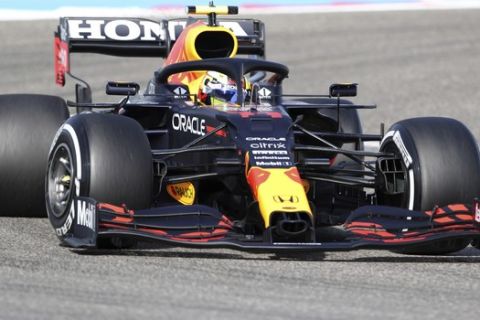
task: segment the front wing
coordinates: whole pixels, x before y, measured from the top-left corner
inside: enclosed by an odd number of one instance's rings
[[[64,244],[76,248],[96,248],[97,239],[121,237],[158,241],[173,246],[207,248],[226,248],[259,253],[321,251],[343,251],[359,249],[397,249],[426,244],[441,240],[467,239],[476,240],[480,239],[480,207],[476,200],[473,206],[457,204],[422,212],[384,206],[365,206],[353,211],[341,229],[342,236],[329,239],[323,233],[322,228],[317,228],[317,236],[324,241],[295,243],[287,242],[267,242],[260,237],[246,234],[230,220],[216,209],[200,205],[185,206],[175,205],[134,211],[127,208],[105,203],[98,203],[90,198],[76,198],[71,221],[66,232],[59,236]]]

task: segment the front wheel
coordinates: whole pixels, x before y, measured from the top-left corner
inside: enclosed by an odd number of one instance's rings
[[[142,209],[150,207],[152,199],[153,169],[151,152],[149,142],[140,125],[132,119],[123,116],[106,114],[85,113],[72,117],[61,127],[53,144],[49,155],[46,182],[46,196],[47,210],[50,221],[59,236],[68,229],[68,221],[71,210],[75,210],[73,201],[75,197],[90,197],[99,202],[104,202],[116,205],[125,205],[132,209]]]
[[[420,211],[431,210],[436,206],[442,206],[458,203],[472,203],[474,198],[480,195],[480,157],[477,144],[472,134],[462,123],[454,119],[435,117],[427,117],[403,120],[393,125],[384,137],[380,147],[381,152],[396,154],[397,164],[392,162],[390,168],[395,167],[397,171],[405,174],[391,174],[384,182],[384,187],[377,190],[378,199],[380,204],[395,206]],[[469,240],[462,239],[453,241],[443,241],[402,251],[402,253],[419,254],[445,254],[461,250],[469,244]],[[397,192],[385,192],[387,184]]]

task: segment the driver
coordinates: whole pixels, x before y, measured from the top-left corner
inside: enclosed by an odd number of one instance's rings
[[[237,85],[234,81],[224,74],[214,71],[208,71],[201,82],[199,89],[198,96],[201,103],[208,106],[224,106],[228,105],[239,106],[237,99]],[[243,95],[244,101],[249,99],[251,88],[250,82],[243,76],[242,86],[243,88]]]

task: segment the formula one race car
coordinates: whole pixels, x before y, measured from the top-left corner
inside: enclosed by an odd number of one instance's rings
[[[363,134],[357,110],[375,108],[369,105],[356,105],[343,98],[357,96],[357,84],[333,84],[327,95],[286,95],[282,93],[282,82],[290,73],[286,66],[265,60],[264,24],[259,20],[235,19],[217,20],[217,15],[237,14],[237,7],[188,7],[188,13],[207,15],[209,19],[176,19],[159,22],[143,19],[97,18],[62,18],[55,38],[56,78],[58,84],[65,85],[66,74],[77,80],[75,101],[68,104],[77,108],[77,114],[69,118],[66,102],[58,97],[38,95],[0,95],[0,191],[3,215],[42,216],[46,212],[61,243],[72,247],[91,248],[113,245],[125,248],[135,240],[153,240],[172,245],[207,248],[228,248],[257,252],[274,252],[348,250],[363,248],[383,248],[406,253],[441,254],[461,250],[471,243],[478,247],[480,236],[480,206],[474,198],[480,194],[480,158],[476,140],[464,125],[453,119],[433,117],[408,119],[395,124],[384,134]],[[70,73],[70,55],[73,51],[125,56],[157,56],[167,58],[163,68],[155,72],[145,91],[140,95],[138,83],[108,82],[106,94],[125,96],[119,103],[92,103],[90,86]],[[364,151],[363,144],[368,141],[379,141],[379,151]]]

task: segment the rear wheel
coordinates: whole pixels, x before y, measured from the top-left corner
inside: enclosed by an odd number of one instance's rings
[[[59,228],[65,224],[72,206],[74,196],[89,197],[99,202],[104,202],[116,205],[125,205],[132,209],[141,209],[150,207],[152,199],[153,170],[151,150],[147,138],[139,124],[132,119],[122,116],[90,113],[77,115],[69,119],[59,132],[49,155],[48,168],[46,182],[47,190],[46,195],[47,209],[50,221],[54,228]],[[99,243],[105,243],[100,239]]]
[[[377,191],[379,203],[421,211],[433,209],[435,205],[442,206],[457,203],[472,203],[473,199],[480,194],[480,158],[476,141],[468,129],[457,120],[445,118],[429,117],[403,120],[393,125],[387,133],[380,146],[381,151],[393,153],[399,158],[404,172],[403,181],[403,191],[395,194],[387,194],[383,188]],[[445,254],[461,250],[469,244],[469,240],[460,239],[453,241],[441,241],[428,245],[424,245],[400,251],[403,253],[418,254]]]
[[[16,95],[0,95],[0,197],[1,201],[0,215],[7,216],[41,217],[46,216],[45,203],[45,171],[49,149],[56,132],[69,115],[65,101],[59,97],[54,96],[26,94],[18,94]]]

